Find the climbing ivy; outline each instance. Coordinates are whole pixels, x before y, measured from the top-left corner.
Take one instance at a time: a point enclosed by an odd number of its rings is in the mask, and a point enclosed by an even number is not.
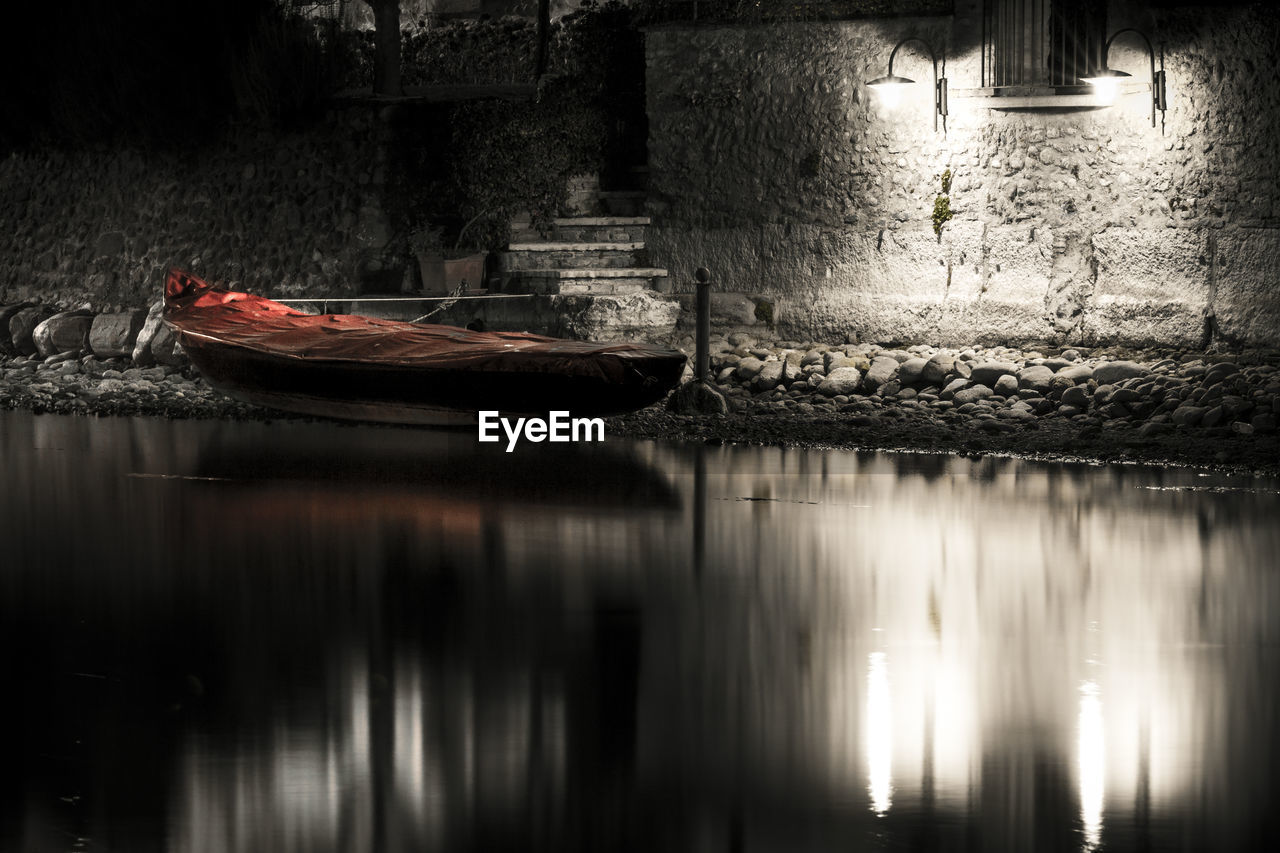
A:
[[[940,175],[941,194],[936,196],[932,215],[933,230],[940,241],[943,226],[954,216],[951,208],[949,196],[952,180],[952,171],[948,168]]]

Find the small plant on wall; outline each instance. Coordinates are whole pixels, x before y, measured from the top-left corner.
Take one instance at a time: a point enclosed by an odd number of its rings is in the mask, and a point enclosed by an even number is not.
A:
[[[952,181],[952,173],[948,167],[940,177],[941,193],[936,196],[932,215],[933,229],[939,241],[944,225],[954,216],[950,203],[949,193]]]

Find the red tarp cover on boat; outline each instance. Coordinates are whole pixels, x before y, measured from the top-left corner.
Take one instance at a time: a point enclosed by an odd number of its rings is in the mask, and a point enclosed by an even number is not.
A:
[[[264,353],[303,360],[374,363],[422,368],[548,372],[616,379],[630,358],[680,354],[643,344],[578,342],[525,333],[478,332],[452,326],[419,324],[349,315],[308,315],[266,298],[216,288],[188,273],[171,269],[165,287],[165,320],[182,333]]]

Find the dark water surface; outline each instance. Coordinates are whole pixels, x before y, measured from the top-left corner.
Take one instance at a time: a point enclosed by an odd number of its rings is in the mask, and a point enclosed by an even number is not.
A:
[[[1280,850],[1280,483],[1177,470],[1037,464],[1010,460],[610,443],[601,446],[477,445],[474,434],[287,423],[251,424],[53,417],[0,411],[0,620],[7,741],[0,777],[0,849],[149,851],[830,850]]]

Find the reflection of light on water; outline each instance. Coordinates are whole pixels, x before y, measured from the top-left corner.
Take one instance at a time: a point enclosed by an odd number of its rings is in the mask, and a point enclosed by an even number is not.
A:
[[[1082,683],[1078,724],[1078,755],[1081,817],[1085,836],[1085,849],[1091,850],[1100,845],[1104,790],[1105,744],[1099,686],[1090,680]]]
[[[554,820],[566,795],[568,739],[565,701],[559,681],[540,678],[535,691],[524,678],[504,675],[479,686],[468,671],[428,666],[410,653],[393,662],[394,679],[372,679],[363,655],[354,655],[333,679],[342,707],[321,718],[282,711],[267,731],[230,744],[196,734],[187,744],[171,848],[189,853],[324,853],[377,848],[379,833],[386,838],[381,850],[457,850],[481,822],[517,825],[523,819]]]
[[[891,805],[892,711],[887,670],[887,658],[884,652],[874,652],[869,655],[866,743],[868,759],[869,789],[873,810],[879,815],[886,813]]]

